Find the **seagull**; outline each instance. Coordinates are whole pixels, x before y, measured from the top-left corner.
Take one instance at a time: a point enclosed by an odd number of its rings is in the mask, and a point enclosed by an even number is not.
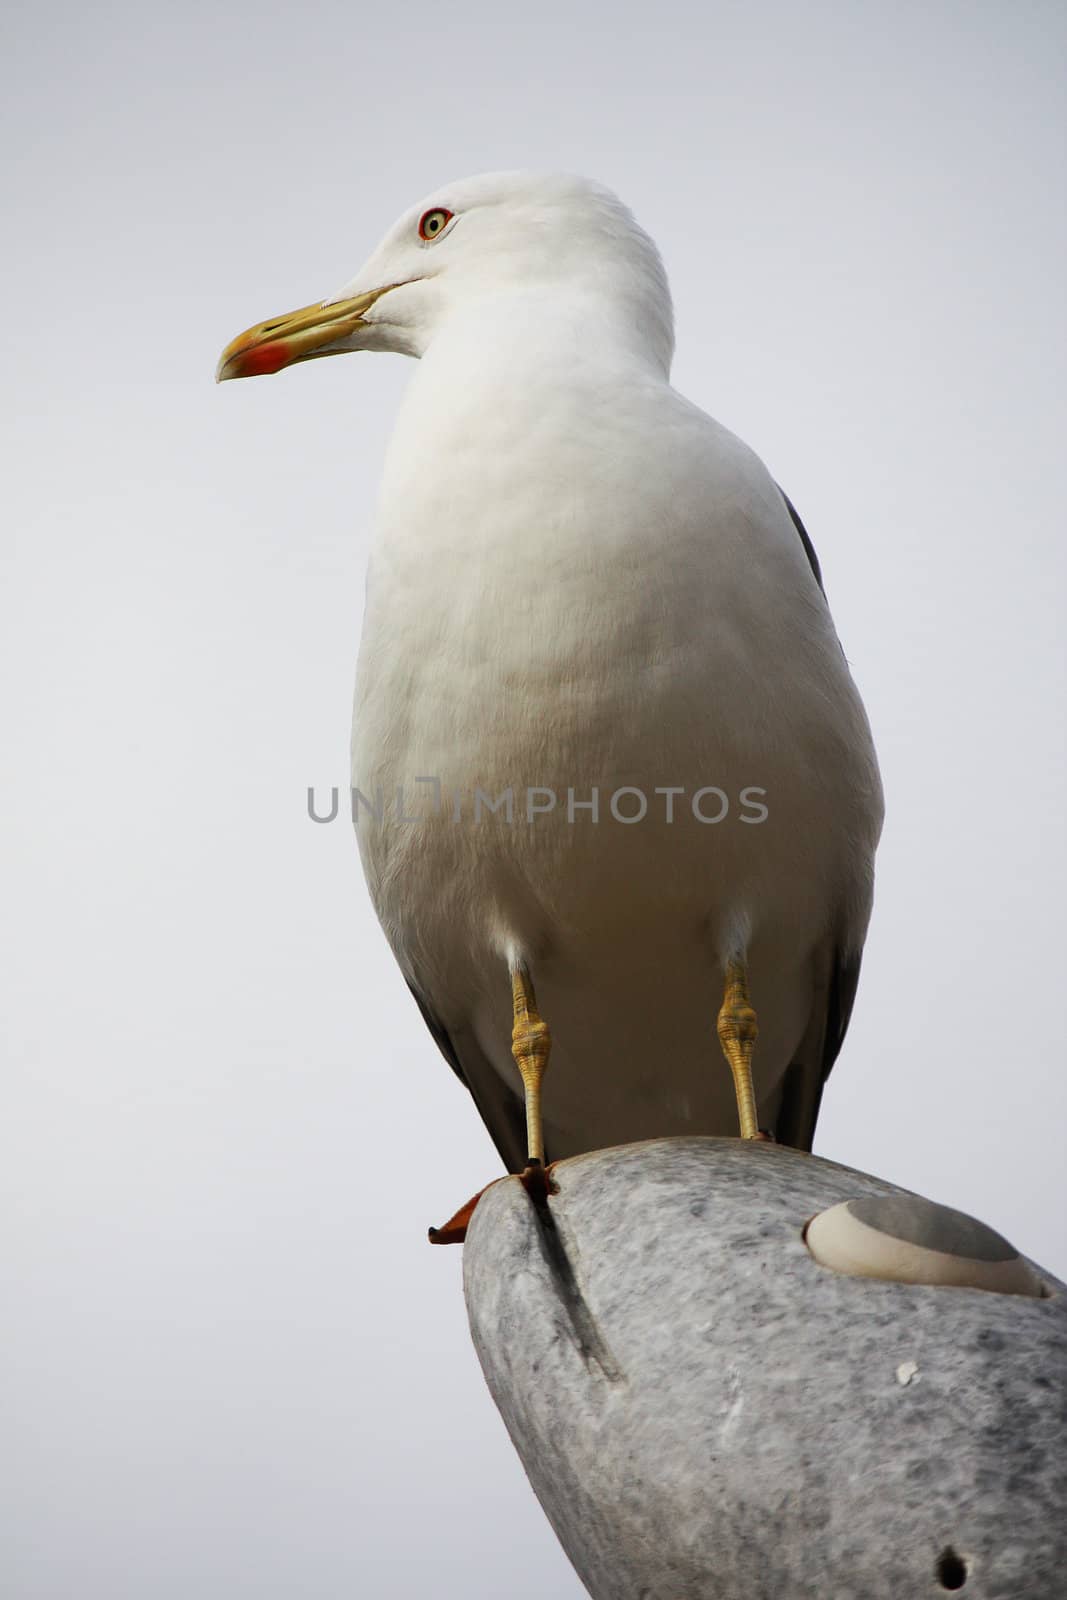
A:
[[[661,1135],[736,1135],[810,1149],[824,1086],[853,1010],[884,805],[869,724],[830,616],[817,555],[795,508],[753,451],[670,386],[674,314],[658,249],[612,191],[575,175],[502,172],[450,183],[401,216],[357,275],[332,299],[251,327],[223,351],[219,380],[267,374],[306,360],[367,349],[417,359],[387,451],[377,511],[355,692],[351,796],[364,872],[379,920],[431,1034],[470,1094],[509,1172],[537,1175],[554,1159]]]

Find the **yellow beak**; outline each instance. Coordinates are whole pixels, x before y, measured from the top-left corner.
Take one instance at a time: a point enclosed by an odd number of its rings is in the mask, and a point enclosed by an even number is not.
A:
[[[216,381],[272,374],[293,363],[342,352],[326,348],[345,338],[365,324],[364,313],[384,294],[397,285],[388,285],[351,298],[307,307],[253,326],[235,338],[223,351],[216,370]]]

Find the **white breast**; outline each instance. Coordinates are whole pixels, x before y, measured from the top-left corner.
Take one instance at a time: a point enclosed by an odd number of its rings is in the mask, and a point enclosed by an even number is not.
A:
[[[610,988],[614,971],[637,1005],[638,973],[669,947],[680,979],[698,989],[702,966],[742,935],[782,971],[797,969],[761,1010],[762,1056],[786,1052],[811,1000],[804,954],[822,935],[828,903],[851,904],[861,938],[881,804],[867,725],[822,597],[778,490],[751,452],[653,377],[589,367],[562,375],[556,353],[517,372],[507,350],[449,371],[449,349],[435,349],[413,385],[390,453],[370,574],[356,697],[352,782],[383,814],[361,819],[360,846],[376,907],[402,967],[438,1003],[495,1034],[493,990],[507,950],[519,948],[553,970]],[[711,785],[727,794],[732,813],[712,826],[692,815],[692,796]],[[642,791],[649,812],[632,826],[612,817],[609,798],[622,788]],[[478,791],[494,799],[512,790],[513,821],[475,808]],[[763,790],[767,821],[743,823],[740,794]],[[525,822],[530,789],[555,794],[556,810]],[[559,1121],[569,1115],[560,1071],[553,1071]],[[599,790],[600,820],[566,802],[588,800]],[[681,789],[669,824],[663,788]],[[679,1001],[689,1039],[697,1014]],[[506,1047],[487,1039],[507,1072]],[[631,794],[620,809],[636,813],[641,802]]]

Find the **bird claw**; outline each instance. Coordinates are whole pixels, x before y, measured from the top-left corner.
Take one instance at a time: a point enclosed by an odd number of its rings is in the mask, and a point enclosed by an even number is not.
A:
[[[551,1177],[551,1166],[546,1168],[540,1161],[533,1160],[529,1162],[523,1172],[519,1175],[521,1183],[536,1206],[546,1206],[549,1195],[558,1193],[558,1186]]]

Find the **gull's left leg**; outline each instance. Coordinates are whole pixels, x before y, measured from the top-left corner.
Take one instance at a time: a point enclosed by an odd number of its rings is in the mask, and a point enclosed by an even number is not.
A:
[[[512,988],[514,1015],[512,1038],[512,1052],[523,1080],[527,1134],[528,1169],[544,1167],[544,1146],[541,1107],[541,1082],[551,1049],[551,1038],[548,1026],[539,1014],[533,983],[528,969],[520,962],[512,969]]]
[[[717,1034],[733,1076],[742,1139],[756,1139],[762,1137],[758,1125],[751,1066],[753,1052],[758,1032],[757,1017],[749,999],[746,964],[739,960],[730,960],[726,966],[724,1000],[717,1019]]]

